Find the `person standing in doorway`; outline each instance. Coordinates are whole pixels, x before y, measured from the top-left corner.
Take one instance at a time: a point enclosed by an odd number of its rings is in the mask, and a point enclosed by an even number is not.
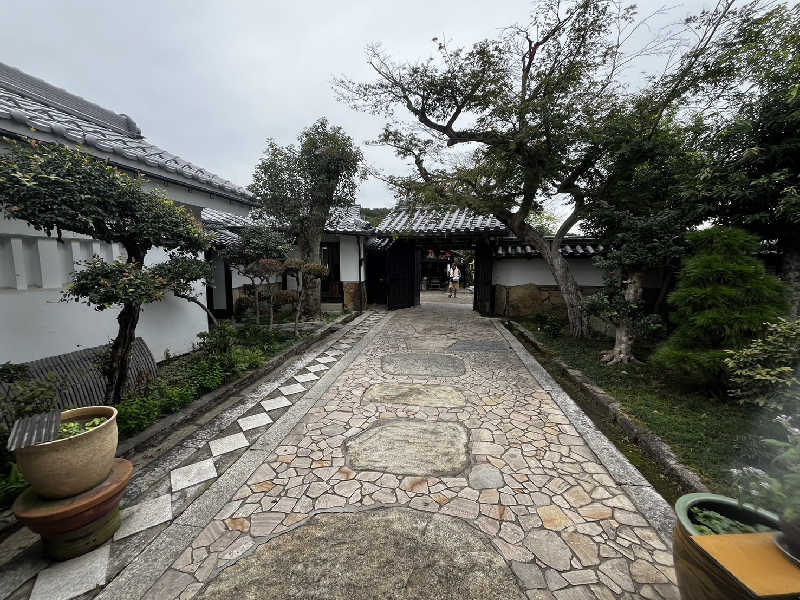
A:
[[[456,264],[451,264],[453,265],[448,265],[447,273],[449,282],[448,293],[448,298],[453,297],[453,298],[457,297],[457,293],[460,277],[461,276],[459,268]]]

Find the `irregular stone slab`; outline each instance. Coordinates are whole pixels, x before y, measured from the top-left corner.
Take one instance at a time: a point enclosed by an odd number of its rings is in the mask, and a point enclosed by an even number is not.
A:
[[[509,568],[484,535],[459,519],[406,509],[396,508],[366,512],[318,515],[297,530],[279,536],[257,549],[255,553],[224,570],[196,599],[233,600],[243,598],[276,598],[296,600],[312,597],[334,600],[371,600],[375,598],[390,598],[401,600],[432,598],[443,600],[523,600],[522,595]]]
[[[362,397],[362,403],[374,402],[436,407],[461,407],[465,405],[465,398],[462,392],[454,386],[430,384],[426,385],[416,384],[403,384],[381,383],[369,387]]]
[[[505,484],[503,476],[499,469],[486,463],[482,463],[472,467],[469,474],[469,483],[472,488],[477,489],[487,489],[503,487]]]
[[[508,344],[502,341],[494,340],[459,340],[447,349],[454,352],[506,352],[510,351]]]
[[[30,600],[66,600],[92,590],[97,586],[105,584],[106,580],[106,571],[108,563],[111,545],[107,543],[88,553],[64,562],[56,563],[39,573],[30,596]]]
[[[383,371],[388,374],[397,375],[411,375],[428,376],[451,377],[464,375],[466,371],[463,360],[456,356],[437,353],[415,353],[402,353],[383,355],[381,363]]]
[[[409,338],[407,342],[408,349],[412,351],[438,351],[443,350],[454,343],[454,338],[442,336],[432,336],[430,337],[421,337]]]
[[[462,425],[449,422],[429,422],[414,420],[390,420],[368,430],[348,442],[346,449],[347,456],[352,467],[358,470],[374,470],[406,475],[432,475],[439,476],[459,473],[465,469],[468,461],[466,449],[467,441],[467,431]]]

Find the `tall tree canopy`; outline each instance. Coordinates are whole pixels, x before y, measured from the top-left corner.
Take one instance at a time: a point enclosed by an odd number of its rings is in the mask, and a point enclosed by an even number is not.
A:
[[[320,245],[325,223],[332,207],[354,205],[359,182],[364,178],[363,153],[341,127],[329,124],[327,118],[321,118],[299,134],[297,145],[282,146],[270,139],[263,157],[256,166],[250,190],[261,202],[266,215],[273,218],[275,223],[285,228],[296,241],[303,261],[316,264],[320,262]],[[304,311],[313,316],[321,315],[319,278],[303,277],[303,285],[309,287],[304,294]]]
[[[782,273],[792,291],[791,309],[793,316],[800,316],[800,238],[797,234],[800,223],[800,4],[793,7],[779,5],[751,20],[749,26],[741,29],[738,42],[727,55],[731,92],[728,101],[734,109],[724,114],[721,127],[714,130],[707,140],[710,157],[707,168],[700,172],[695,182],[696,201],[711,204],[720,223],[743,227],[766,241],[774,243],[782,257]]]
[[[105,263],[99,259],[90,260],[84,269],[75,274],[73,283],[65,293],[65,298],[85,301],[101,311],[114,305],[123,307],[118,315],[119,331],[112,344],[105,368],[107,378],[106,401],[119,402],[125,390],[130,352],[143,303],[160,300],[171,284],[160,273],[144,267],[145,254],[154,246],[180,253],[193,255],[206,249],[212,239],[188,210],[175,204],[158,190],[148,191],[143,188],[142,181],[83,151],[65,146],[33,143],[10,142],[11,151],[0,156],[0,207],[7,218],[19,219],[48,234],[72,231],[104,242],[121,244],[128,255],[125,263]]]
[[[721,0],[716,8],[686,22],[696,39],[688,47],[670,37],[655,36],[636,52],[626,52],[626,44],[641,24],[635,20],[635,9],[611,0],[540,0],[535,3],[529,25],[509,27],[499,38],[480,41],[467,48],[453,48],[437,39],[435,56],[414,62],[395,62],[378,46],[370,47],[367,59],[377,78],[364,84],[343,78],[335,84],[340,97],[357,109],[384,116],[390,121],[377,142],[393,147],[401,157],[413,160],[417,173],[405,178],[389,178],[402,194],[425,204],[455,204],[498,217],[513,233],[540,252],[558,284],[567,307],[572,335],[581,336],[588,332],[580,289],[559,250],[562,239],[587,211],[587,179],[600,158],[620,141],[613,131],[624,108],[621,72],[638,57],[670,49],[672,57],[663,73],[651,82],[648,129],[659,121],[665,110],[714,75],[715,41],[731,34],[742,15],[732,8],[733,0]],[[573,207],[550,239],[530,225],[528,216],[541,211],[545,198],[561,194]],[[446,150],[465,144],[461,153]],[[399,119],[402,113],[410,117],[410,122]]]

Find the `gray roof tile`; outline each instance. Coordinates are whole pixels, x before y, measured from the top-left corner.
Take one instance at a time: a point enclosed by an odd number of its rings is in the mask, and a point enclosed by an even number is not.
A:
[[[159,174],[166,179],[229,197],[245,204],[255,205],[252,195],[245,189],[146,141],[135,123],[126,115],[111,111],[4,64],[0,62],[0,130],[4,129],[1,121],[10,120],[79,144],[85,144],[110,155],[109,160],[113,163],[113,154],[141,163],[141,171]]]
[[[508,230],[496,217],[479,215],[465,208],[459,208],[445,211],[426,209],[417,209],[412,212],[404,208],[399,208],[389,213],[376,228],[376,233],[385,235],[400,234],[410,234],[434,236],[440,234],[493,232],[502,233]]]

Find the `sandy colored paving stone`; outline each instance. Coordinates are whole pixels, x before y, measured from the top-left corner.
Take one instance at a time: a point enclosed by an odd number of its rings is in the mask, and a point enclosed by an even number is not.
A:
[[[435,385],[381,383],[370,386],[362,396],[362,403],[375,403],[379,402],[391,404],[401,404],[418,406],[441,407],[460,407],[465,405],[466,400],[463,392],[454,386],[446,385]]]
[[[269,596],[288,600],[309,598],[308,590],[314,590],[314,596],[334,600],[370,600],[374,598],[416,599],[425,597],[443,600],[519,600],[523,598],[506,563],[481,534],[459,519],[397,508],[351,514],[318,515],[299,528],[284,534],[259,547],[255,553],[224,570],[197,598],[227,600],[260,597],[264,590],[269,590]],[[302,563],[303,569],[294,568]]]
[[[437,353],[400,353],[382,356],[382,368],[385,373],[393,375],[451,377],[465,375],[465,366],[463,360],[459,357],[452,355]]]
[[[380,470],[398,474],[429,475],[456,474],[464,470],[468,460],[466,455],[467,433],[464,427],[456,423],[395,420],[391,419],[348,441],[346,453],[350,463],[354,468],[368,470]]]

